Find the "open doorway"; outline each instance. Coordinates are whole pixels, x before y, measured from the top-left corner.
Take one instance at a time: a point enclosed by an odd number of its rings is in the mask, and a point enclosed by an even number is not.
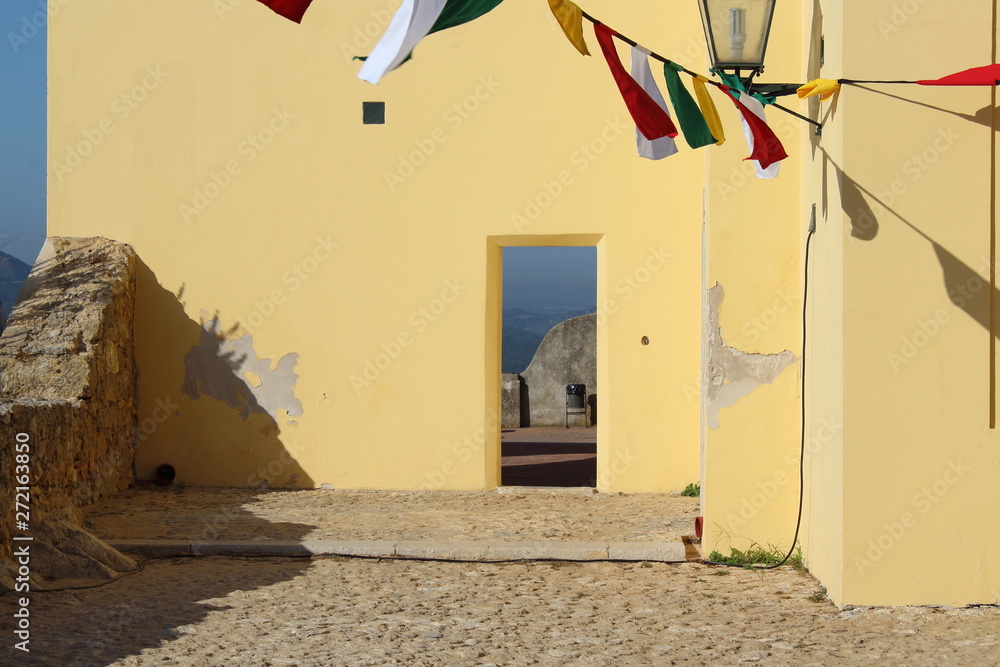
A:
[[[502,399],[501,486],[596,487],[597,471],[597,333],[596,328],[597,276],[597,248],[590,246],[509,246],[503,248],[501,340]]]

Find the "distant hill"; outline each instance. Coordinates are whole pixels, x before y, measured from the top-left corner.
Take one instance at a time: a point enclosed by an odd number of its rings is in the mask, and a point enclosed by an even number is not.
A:
[[[2,330],[8,316],[13,308],[20,290],[30,271],[31,267],[27,264],[13,256],[7,254],[0,251],[0,330]]]
[[[584,308],[570,308],[542,305],[531,308],[503,308],[503,316],[502,373],[519,373],[525,370],[532,360],[539,345],[549,331],[556,325],[571,318],[596,312],[596,307]]]

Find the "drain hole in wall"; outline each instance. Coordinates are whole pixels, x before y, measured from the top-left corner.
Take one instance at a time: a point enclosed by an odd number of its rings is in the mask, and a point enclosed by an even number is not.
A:
[[[176,476],[176,472],[173,466],[166,464],[161,464],[156,471],[156,481],[161,484],[168,485],[172,483]]]

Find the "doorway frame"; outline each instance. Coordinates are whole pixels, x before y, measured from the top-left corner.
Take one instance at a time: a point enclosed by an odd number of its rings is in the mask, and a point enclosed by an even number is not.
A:
[[[484,445],[485,485],[487,489],[495,489],[501,486],[501,443],[502,359],[503,247],[595,247],[597,254],[596,263],[597,285],[596,302],[598,306],[606,300],[606,242],[604,233],[581,234],[526,235],[522,234],[486,236],[486,271],[484,369],[486,402],[484,408],[485,440]],[[608,401],[606,390],[597,393],[597,411],[602,417],[597,424],[597,488],[600,489],[601,472],[607,448]],[[607,338],[599,321],[597,328],[597,387],[607,386],[608,357]]]

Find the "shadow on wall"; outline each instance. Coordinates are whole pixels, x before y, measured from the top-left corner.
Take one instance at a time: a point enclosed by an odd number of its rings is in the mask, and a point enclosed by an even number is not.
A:
[[[136,457],[136,472],[138,479],[153,480],[158,467],[166,463],[175,469],[177,483],[205,486],[312,488],[315,484],[294,458],[302,447],[288,447],[280,436],[284,430],[288,441],[294,442],[295,417],[303,415],[302,405],[294,395],[298,354],[286,354],[276,361],[258,356],[250,334],[237,331],[237,323],[226,330],[219,315],[202,312],[200,324],[187,316],[183,305],[184,287],[180,286],[176,295],[163,287],[151,269],[141,259],[137,268],[136,355],[139,372],[139,444]]]
[[[232,480],[232,486],[258,485],[262,481],[294,479],[298,486],[313,485],[278,437],[281,430],[272,410],[283,420],[290,410],[273,410],[273,399],[287,396],[285,390],[262,394],[250,379],[240,382],[238,374],[245,370],[262,372],[266,360],[257,359],[250,337],[227,336],[218,328],[218,319],[210,318],[201,326],[186,315],[182,305],[183,289],[176,296],[162,287],[149,267],[138,259],[136,284],[135,349],[139,371],[139,439],[135,467],[139,478],[152,479],[159,464],[168,463],[176,469],[176,482],[191,484],[207,478]],[[248,594],[296,578],[310,567],[310,560],[182,559],[155,561],[140,572],[107,586],[84,590],[52,592],[31,599],[32,650],[44,655],[45,664],[110,664],[193,633],[213,610],[227,608],[205,600]],[[269,522],[242,508],[253,498],[268,491],[226,491],[192,512],[199,520],[182,539],[204,543],[236,537],[232,528],[239,524],[242,538],[279,535],[283,540],[302,541],[314,527],[306,524]],[[143,531],[158,535],[176,529],[178,516],[154,518],[157,507],[182,497],[179,489],[171,485],[140,500],[135,489],[126,490],[117,501],[129,520],[120,523],[126,532]],[[7,642],[0,652],[0,664],[17,664],[24,656]],[[87,524],[104,539],[121,539],[135,536],[102,529],[100,518]],[[13,617],[5,614],[0,630],[13,637]],[[270,371],[288,370],[279,363]]]
[[[851,221],[851,235],[863,241],[873,241],[878,234],[880,222],[873,208],[868,202],[873,202],[907,226],[930,243],[941,268],[944,289],[948,300],[968,315],[988,332],[993,332],[990,317],[990,302],[998,298],[998,291],[989,282],[990,263],[987,255],[978,272],[921,230],[873,193],[848,176],[829,156],[825,154],[825,160],[834,167],[841,187],[841,208]],[[973,121],[979,122],[976,118],[968,117]]]
[[[530,397],[530,390],[522,376],[518,375],[520,387],[520,426],[526,428],[531,426]]]

